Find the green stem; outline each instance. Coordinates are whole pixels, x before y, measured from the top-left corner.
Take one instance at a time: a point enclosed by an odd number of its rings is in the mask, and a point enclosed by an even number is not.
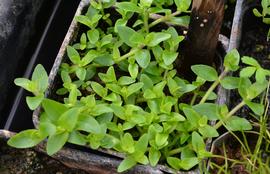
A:
[[[148,32],[149,34],[149,23],[148,22],[149,18],[149,14],[147,10],[148,9],[144,9],[144,14],[143,18],[144,22],[144,26],[147,34]]]
[[[178,113],[179,113],[178,100],[174,106],[175,112]]]
[[[145,46],[143,45],[140,46],[131,50],[129,50],[131,51],[125,54],[119,58],[115,60],[116,63],[120,62],[131,56],[135,54],[141,49]]]
[[[170,151],[169,150],[169,154],[168,152],[169,156],[172,156],[176,154],[181,153],[181,152],[183,149],[183,147],[179,147],[179,148],[174,149]]]
[[[149,28],[150,28],[162,22],[164,22],[171,19],[171,18],[176,16],[180,14],[182,12],[179,11],[177,11],[171,14],[166,16],[162,16],[162,17],[149,24]]]
[[[163,77],[164,80],[166,80],[168,72],[168,70],[165,70]]]
[[[226,70],[224,70],[220,75],[216,81],[212,84],[203,97],[199,103],[200,104],[206,103],[205,102],[210,95],[215,89],[219,84],[221,80],[225,77],[228,71]]]
[[[222,126],[223,122],[230,118],[232,116],[240,109],[245,105],[245,102],[243,101],[236,106],[227,114],[223,120],[221,120],[217,123],[216,124],[214,127],[216,129],[220,128]]]
[[[191,101],[190,104],[192,106],[193,106],[196,100],[198,95],[197,91],[195,91]]]

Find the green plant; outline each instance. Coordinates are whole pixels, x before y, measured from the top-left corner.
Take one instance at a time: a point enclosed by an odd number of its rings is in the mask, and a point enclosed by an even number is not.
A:
[[[237,71],[239,67],[240,55],[235,49],[226,55],[224,64],[225,70],[219,75],[213,67],[202,65],[196,65],[192,67],[193,72],[199,77],[191,83],[179,76],[175,67],[175,61],[178,57],[179,43],[183,41],[184,37],[179,35],[174,27],[158,28],[160,31],[153,31],[152,27],[164,22],[171,22],[182,17],[174,17],[182,12],[188,12],[191,0],[160,1],[142,0],[141,1],[115,2],[116,10],[122,17],[116,20],[105,10],[115,3],[108,0],[104,3],[92,1],[86,15],[77,16],[76,20],[90,28],[87,32],[82,33],[78,43],[67,47],[67,55],[69,60],[62,64],[59,73],[63,82],[63,86],[57,90],[57,94],[63,96],[63,102],[56,101],[42,97],[41,104],[43,111],[40,117],[39,128],[23,131],[17,134],[8,141],[9,145],[19,148],[32,147],[47,138],[47,152],[50,156],[60,150],[66,142],[84,146],[89,146],[93,149],[103,148],[112,149],[125,154],[125,158],[118,168],[119,172],[125,171],[138,163],[155,166],[159,163],[166,163],[176,170],[188,170],[199,164],[206,157],[212,156],[206,151],[205,139],[219,136],[217,129],[224,124],[232,131],[247,130],[253,129],[251,125],[246,119],[235,116],[235,114],[242,106],[247,105],[257,114],[263,112],[263,105],[252,101],[266,89],[267,85],[266,76],[269,76],[269,71],[248,62],[254,62],[254,58],[242,58],[243,63],[248,64],[253,73],[248,76],[244,73],[238,77],[226,77],[227,73],[231,71]],[[244,100],[230,111],[226,105],[219,105],[212,103],[216,98],[215,89],[220,84],[228,90],[237,89]],[[151,22],[150,17],[155,13],[165,13],[163,17]],[[177,11],[172,13],[167,7],[175,3]],[[219,121],[214,127],[208,125],[208,121]],[[202,90],[207,83],[212,84],[207,91]],[[256,72],[256,81],[250,80]],[[108,27],[100,28],[100,23]],[[39,74],[47,78],[47,74],[41,73]],[[23,84],[19,86],[27,89]],[[137,20],[132,19],[135,15]],[[31,108],[35,109],[38,105]]]
[[[256,17],[260,17],[262,18],[264,23],[266,24],[270,24],[270,18],[268,17],[270,14],[270,1],[268,0],[261,0],[262,12],[259,12],[259,10],[255,8],[254,7],[253,12]],[[267,35],[267,41],[269,40],[270,36],[270,28]]]
[[[255,120],[253,124],[255,125],[255,130],[251,131],[241,131],[241,137],[231,132],[230,133],[238,142],[231,147],[227,145],[226,147],[225,146],[228,142],[223,144],[223,151],[224,151],[222,156],[215,154],[211,157],[219,158],[224,160],[224,165],[216,164],[216,161],[210,161],[210,167],[218,173],[233,173],[232,169],[235,168],[241,170],[238,172],[251,173],[266,174],[270,172],[270,168],[269,166],[270,162],[269,153],[270,137],[268,125],[269,118],[268,114],[269,102],[268,98],[269,86],[269,82],[265,97],[265,99],[261,96],[261,101],[265,106],[265,110],[263,114],[258,116],[251,113],[248,115]],[[226,155],[234,156],[229,152],[232,150],[226,148],[235,148],[239,146],[237,144],[241,145],[239,149],[238,155],[234,155],[237,159],[232,159]],[[253,139],[248,136],[253,134]],[[254,138],[256,134],[257,138]]]

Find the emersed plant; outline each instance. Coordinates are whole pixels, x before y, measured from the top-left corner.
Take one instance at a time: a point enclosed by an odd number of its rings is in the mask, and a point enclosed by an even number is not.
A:
[[[174,1],[157,1],[141,0],[139,4],[134,1],[129,2],[99,3],[92,1],[86,15],[76,17],[79,22],[89,27],[89,30],[81,35],[79,43],[67,47],[67,53],[69,60],[62,64],[59,73],[64,84],[56,93],[63,96],[63,102],[56,101],[43,97],[40,103],[29,101],[28,105],[34,110],[41,103],[42,111],[38,128],[24,131],[17,134],[8,141],[9,145],[19,148],[25,148],[34,146],[47,138],[47,154],[52,155],[61,149],[67,142],[97,149],[102,148],[115,150],[126,156],[118,168],[118,172],[126,171],[138,163],[155,166],[159,163],[167,164],[177,170],[188,170],[199,164],[206,157],[210,157],[211,153],[206,151],[205,139],[219,136],[217,129],[223,125],[233,131],[248,130],[252,129],[252,125],[245,119],[234,115],[244,105],[249,106],[255,114],[261,114],[264,110],[263,105],[254,101],[266,88],[269,71],[260,67],[254,58],[243,57],[241,61],[249,66],[242,69],[239,77],[226,76],[228,72],[239,70],[240,55],[235,49],[227,54],[224,61],[225,70],[219,75],[213,67],[202,65],[196,65],[192,67],[193,72],[197,75],[197,79],[191,83],[177,75],[174,63],[178,56],[178,50],[179,44],[185,37],[179,36],[175,28],[171,26],[159,31],[152,31],[152,27],[162,22],[172,22],[171,19],[181,18],[171,14],[171,10],[163,9],[168,5],[172,5]],[[243,100],[234,108],[230,111],[226,105],[218,105],[213,102],[217,97],[215,90],[220,83],[227,90],[238,90]],[[175,0],[178,14],[187,11],[191,1]],[[32,76],[41,76],[40,82],[44,84],[43,88],[48,87],[46,71],[39,72],[41,65],[38,65]],[[123,18],[114,20],[105,12],[114,3],[115,9]],[[151,13],[165,13],[164,17],[149,23]],[[213,85],[206,91],[202,90],[208,83]],[[208,125],[208,121],[218,121],[215,126]],[[37,81],[33,77],[32,81],[24,80],[30,83]],[[25,85],[15,83],[20,86],[27,89]],[[101,28],[100,24],[107,26],[107,28]],[[131,24],[135,29],[129,28]]]
[[[255,8],[254,10],[253,8],[253,12],[255,16],[260,17],[262,18],[264,23],[266,24],[270,24],[270,17],[269,19],[270,11],[270,1],[268,0],[261,0],[262,12],[259,12],[259,10]],[[267,41],[269,40],[270,36],[270,28],[267,35]]]

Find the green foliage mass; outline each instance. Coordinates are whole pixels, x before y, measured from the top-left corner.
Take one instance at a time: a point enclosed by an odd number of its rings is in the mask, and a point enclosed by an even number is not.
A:
[[[67,47],[67,56],[69,60],[62,64],[59,72],[62,82],[62,87],[57,90],[56,94],[62,96],[63,102],[55,101],[44,97],[44,93],[48,86],[48,76],[41,64],[36,67],[31,80],[19,78],[15,80],[16,85],[20,86],[33,93],[35,97],[27,97],[27,102],[30,109],[36,109],[39,105],[43,108],[38,129],[23,131],[17,134],[8,141],[9,145],[19,148],[33,147],[43,140],[47,139],[47,154],[52,155],[61,149],[66,142],[84,146],[89,146],[93,149],[106,148],[125,154],[125,158],[118,168],[119,172],[127,170],[137,164],[149,164],[155,167],[158,163],[167,164],[175,170],[189,170],[200,163],[206,157],[212,156],[206,151],[205,139],[219,136],[217,129],[222,125],[233,131],[252,130],[252,126],[246,119],[238,117],[235,114],[238,109],[245,105],[251,108],[255,114],[261,115],[265,109],[262,105],[254,101],[267,87],[266,79],[269,75],[269,71],[262,68],[252,57],[241,57],[237,51],[233,50],[226,55],[224,62],[225,71],[219,74],[213,67],[202,65],[192,66],[193,72],[197,75],[197,79],[191,83],[179,76],[176,70],[175,62],[179,57],[179,45],[184,39],[173,26],[162,29],[156,26],[161,23],[166,22],[171,24],[186,25],[188,21],[186,16],[180,16],[183,12],[187,13],[192,0],[149,0],[116,2],[108,0],[101,3],[92,0],[86,14],[75,17],[77,21],[89,28],[81,34],[77,43]],[[227,90],[238,90],[242,98],[242,102],[230,111],[226,105],[219,105],[214,103],[216,98],[215,89],[220,84]],[[241,61],[248,66],[240,70],[240,76],[233,77],[225,75],[229,72],[239,70],[239,61]],[[107,10],[115,4],[115,11],[120,17],[116,20]],[[152,14],[161,14],[160,18],[149,23]],[[175,3],[178,11],[172,12],[169,7]],[[218,121],[215,126],[209,126],[208,121]],[[212,84],[208,90],[204,91],[206,82]]]

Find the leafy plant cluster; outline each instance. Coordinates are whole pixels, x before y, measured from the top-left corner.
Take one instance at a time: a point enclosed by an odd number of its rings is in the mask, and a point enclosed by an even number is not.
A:
[[[222,146],[223,150],[222,156],[217,154],[211,155],[215,157],[223,160],[223,165],[222,163],[216,164],[211,158],[209,166],[220,173],[231,173],[232,168],[240,168],[241,171],[249,173],[260,174],[265,174],[270,172],[270,166],[269,168],[270,160],[269,154],[270,152],[270,135],[268,126],[269,116],[269,104],[268,95],[270,82],[267,88],[265,97],[261,97],[260,102],[264,104],[266,109],[262,115],[258,116],[251,113],[250,112],[250,116],[254,118],[256,125],[255,130],[251,131],[241,132],[240,136],[230,131],[230,136],[232,136],[237,140],[238,146],[240,146],[239,150],[238,155],[231,154],[226,147],[228,147],[231,142],[227,141],[228,142],[223,142]],[[235,147],[231,147],[235,149],[237,146],[237,143]],[[253,135],[251,139],[250,135]],[[220,146],[215,148],[221,148]]]
[[[44,92],[48,86],[48,75],[42,66],[38,65],[35,69],[31,80],[19,78],[15,80],[15,84],[33,93],[35,97],[27,97],[27,103],[31,110],[41,106],[43,110],[38,128],[24,131],[17,134],[8,141],[9,145],[19,148],[25,148],[34,146],[47,138],[47,154],[52,155],[61,149],[66,142],[98,149],[102,148],[111,149],[124,154],[125,158],[118,167],[118,172],[124,171],[138,164],[149,164],[154,167],[159,163],[166,163],[171,167],[177,170],[188,170],[199,164],[206,157],[212,156],[206,150],[205,139],[219,136],[217,129],[224,124],[230,131],[248,130],[252,129],[252,125],[245,119],[234,115],[244,104],[251,108],[255,114],[261,114],[264,110],[263,105],[254,101],[266,88],[269,71],[264,69],[252,57],[242,57],[242,62],[248,66],[242,69],[238,77],[227,76],[228,72],[239,70],[240,55],[235,49],[227,54],[224,61],[225,71],[219,74],[213,67],[202,65],[192,66],[192,71],[197,75],[197,79],[191,83],[179,76],[175,67],[175,61],[178,57],[179,43],[183,41],[184,37],[179,35],[173,26],[158,31],[157,24],[165,22],[171,22],[175,19],[182,19],[174,16],[188,11],[191,1],[189,0],[161,1],[141,0],[140,2],[134,1],[113,2],[109,1],[92,1],[87,13],[76,17],[77,21],[88,27],[88,30],[81,34],[78,43],[67,47],[68,60],[62,64],[59,73],[61,77],[63,86],[57,90],[57,94],[63,97],[62,102],[44,98]],[[231,110],[225,105],[220,105],[213,103],[217,97],[215,90],[220,83],[227,90],[238,90],[243,100]],[[107,12],[111,5],[121,17],[116,20]],[[149,17],[152,13],[165,15],[153,21]],[[164,7],[169,7],[174,4],[178,9],[174,12]],[[213,126],[208,125],[208,121],[219,121]],[[207,84],[212,84],[207,91],[203,90]]]
[[[264,23],[269,25],[270,23],[270,17],[269,19],[270,11],[270,1],[268,0],[261,0],[261,2],[262,12],[258,12],[260,11],[256,8],[253,9],[253,12],[256,17],[258,17],[262,18],[262,19]],[[269,40],[270,36],[270,28],[267,35],[267,41]]]

